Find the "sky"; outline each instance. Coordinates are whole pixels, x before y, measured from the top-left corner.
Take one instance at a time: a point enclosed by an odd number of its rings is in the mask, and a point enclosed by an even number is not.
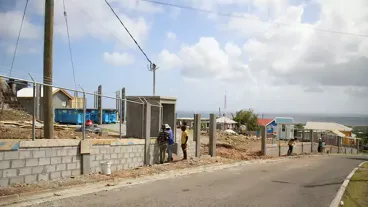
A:
[[[368,114],[368,0],[362,0],[199,0],[157,0],[163,2],[209,10],[220,13],[233,14],[231,17],[154,4],[138,0],[109,0],[113,8],[151,60],[159,67],[156,73],[156,95],[177,97],[177,110],[205,111],[217,111],[219,107],[224,108],[225,90],[227,103],[226,110],[232,111],[251,108],[260,113],[293,113]],[[114,96],[115,92],[125,86],[127,96],[143,95],[152,96],[152,72],[148,71],[148,62],[103,0],[65,0],[75,71],[76,83],[81,85],[87,91],[94,92],[101,83],[105,95]],[[30,0],[28,6],[12,71],[12,76],[29,80],[28,72],[38,81],[42,81],[43,67],[43,44],[44,0]],[[0,74],[9,75],[24,8],[26,0],[1,0],[0,5]],[[54,16],[53,83],[58,86],[75,88],[63,11],[63,1],[55,0]],[[103,104],[107,107],[115,106],[114,100],[106,100]],[[92,105],[93,99],[89,96],[87,104]]]

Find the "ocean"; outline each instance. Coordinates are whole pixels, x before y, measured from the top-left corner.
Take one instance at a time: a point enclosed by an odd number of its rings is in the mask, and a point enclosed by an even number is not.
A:
[[[294,123],[299,123],[304,124],[309,121],[322,122],[333,122],[341,124],[348,126],[368,126],[368,115],[349,115],[319,114],[286,114],[288,113],[282,114],[270,114],[264,113],[263,118],[287,117],[291,117],[294,118]],[[193,117],[193,111],[177,111],[177,116],[178,118],[187,117]],[[195,111],[197,112],[195,113],[201,114],[202,118],[209,118],[209,113],[214,113],[218,116],[218,112]],[[231,113],[232,112],[228,112],[226,117],[232,118]],[[258,118],[262,118],[262,115],[259,115]],[[235,116],[235,111],[234,114]]]

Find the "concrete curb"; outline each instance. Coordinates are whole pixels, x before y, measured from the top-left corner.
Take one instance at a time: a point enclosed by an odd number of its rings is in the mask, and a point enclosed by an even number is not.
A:
[[[350,181],[350,180],[354,174],[364,163],[368,163],[368,161],[363,161],[365,162],[360,163],[358,167],[353,169],[351,173],[347,176],[340,188],[332,202],[331,201],[330,207],[338,207],[340,206],[340,202]]]
[[[252,164],[263,163],[269,163],[278,162],[290,159],[297,159],[300,157],[281,157],[274,159],[258,160],[244,161],[228,164],[214,164],[196,167],[194,168],[188,168],[177,170],[173,170],[161,173],[156,175],[144,176],[139,178],[133,179],[121,179],[113,181],[105,181],[64,188],[56,190],[49,190],[38,192],[31,192],[18,194],[14,195],[6,196],[0,198],[0,206],[12,206],[17,207],[41,204],[41,203],[79,196],[87,194],[95,193],[103,191],[110,191],[116,189],[150,182],[178,177],[205,172],[212,172],[229,168],[243,166]],[[316,157],[321,155],[307,155],[302,157]],[[106,186],[106,184],[110,184],[114,182],[114,186]]]

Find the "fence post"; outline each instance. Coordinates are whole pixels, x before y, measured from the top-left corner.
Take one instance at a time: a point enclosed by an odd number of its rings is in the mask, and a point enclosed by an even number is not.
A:
[[[144,109],[145,114],[144,124],[144,129],[145,147],[145,153],[144,157],[145,165],[150,165],[150,140],[151,122],[151,104],[147,102],[145,105],[145,111]]]
[[[266,138],[267,130],[266,126],[262,127],[261,128],[261,134],[262,138],[261,143],[261,150],[263,155],[266,155]]]
[[[313,130],[310,130],[310,134],[311,146],[311,153],[313,153],[314,149],[314,145],[313,134]]]
[[[341,153],[341,143],[339,135],[337,138],[337,139],[338,144],[337,142],[338,149],[338,153]]]
[[[82,121],[83,119],[82,128],[83,126],[82,131],[83,129],[82,134],[83,136],[82,137],[83,141],[86,137],[86,132],[85,128],[86,118],[86,94],[84,90],[83,91],[83,117]]]
[[[211,157],[215,157],[216,155],[216,119],[215,114],[210,114],[210,122],[209,141],[209,153]]]
[[[199,114],[195,114],[194,117],[194,131],[193,135],[195,136],[193,136],[195,143],[196,141],[196,149],[195,156],[199,158],[200,156],[200,151],[201,143],[200,139],[201,123],[201,115]]]
[[[301,144],[302,144],[302,154],[304,154],[304,145],[303,140]]]
[[[359,141],[361,140],[357,139],[356,138],[356,142],[357,154],[359,154]]]

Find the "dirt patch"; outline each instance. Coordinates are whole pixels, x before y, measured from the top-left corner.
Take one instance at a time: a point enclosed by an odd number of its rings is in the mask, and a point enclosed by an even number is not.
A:
[[[104,181],[110,183],[105,186],[113,186],[115,181],[121,181],[121,179],[138,178],[144,176],[157,174],[168,171],[173,170],[177,170],[186,168],[190,168],[217,163],[220,164],[231,163],[235,161],[219,157],[213,158],[208,157],[199,159],[196,158],[185,161],[173,161],[175,162],[159,165],[155,165],[135,168],[135,169],[122,170],[116,171],[109,176],[98,174],[85,175],[73,177],[67,179],[63,179],[54,181],[41,182],[37,184],[21,184],[12,186],[4,189],[0,189],[0,196],[10,195],[29,192],[35,192],[69,187],[79,185],[90,183],[95,183]]]
[[[21,110],[7,109],[3,109],[5,110],[0,111],[0,121],[28,121],[32,120],[32,116],[26,112]]]

